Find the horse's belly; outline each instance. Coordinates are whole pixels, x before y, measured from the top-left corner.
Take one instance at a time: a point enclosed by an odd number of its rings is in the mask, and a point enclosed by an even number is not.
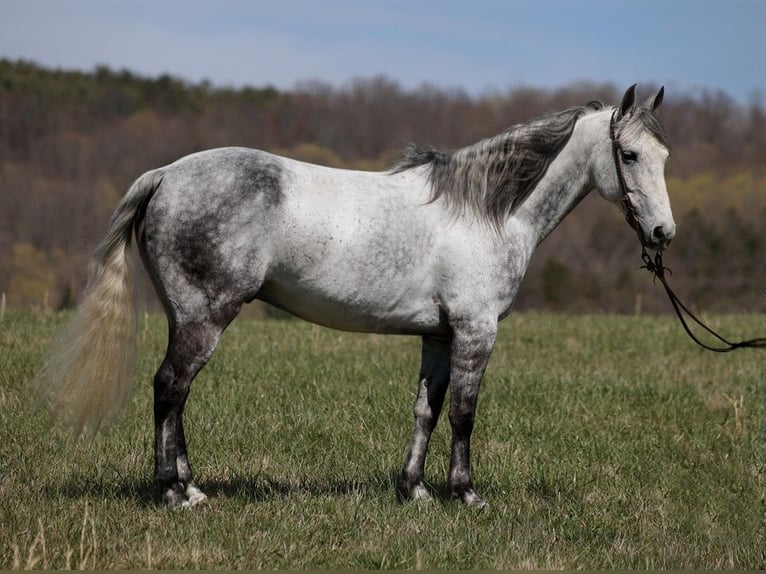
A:
[[[345,292],[341,289],[324,290],[315,285],[303,287],[298,283],[274,281],[268,281],[259,292],[258,298],[308,321],[336,329],[359,332],[420,335],[441,333],[446,330],[438,302],[435,297],[422,293],[403,292],[395,295],[372,289],[361,292]]]

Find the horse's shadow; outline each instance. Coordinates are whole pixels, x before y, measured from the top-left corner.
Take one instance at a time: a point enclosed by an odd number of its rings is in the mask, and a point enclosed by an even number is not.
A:
[[[211,480],[202,482],[199,486],[212,498],[222,497],[262,502],[274,499],[300,495],[312,497],[331,497],[364,496],[372,491],[383,490],[381,485],[390,481],[390,477],[386,474],[358,479],[310,477],[305,475],[297,476],[275,476],[264,474],[240,475],[224,480]]]
[[[83,475],[74,475],[69,477],[63,482],[50,483],[45,486],[44,491],[47,496],[54,497],[62,497],[71,499],[90,498],[96,498],[106,500],[134,500],[139,506],[146,507],[156,506],[161,501],[161,497],[151,482],[144,479],[126,477],[116,480],[106,481],[100,478]]]
[[[236,475],[225,480],[203,480],[197,484],[213,501],[217,498],[239,499],[249,502],[262,502],[295,496],[324,497],[365,497],[374,498],[390,496],[402,502],[406,501],[398,492],[397,483],[398,472],[373,474],[359,479],[350,478],[316,477],[305,475],[287,475],[277,476],[260,473],[252,475]],[[44,489],[47,496],[76,499],[92,497],[101,499],[132,500],[142,507],[149,508],[163,506],[161,493],[150,480],[131,477],[107,481],[102,478],[84,475],[72,475],[64,483],[48,484]],[[429,490],[436,501],[447,501],[451,498],[447,484],[429,484]]]

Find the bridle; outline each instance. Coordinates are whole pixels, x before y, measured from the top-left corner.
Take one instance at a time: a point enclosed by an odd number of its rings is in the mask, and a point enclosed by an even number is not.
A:
[[[661,248],[656,251],[653,257],[647,252],[645,239],[640,226],[640,219],[630,198],[622,167],[621,157],[623,149],[616,134],[616,109],[611,116],[609,129],[613,158],[617,175],[617,180],[626,221],[635,230],[642,245],[641,257],[644,263],[641,269],[646,269],[652,274],[655,281],[659,280],[664,288],[676,314],[689,337],[702,348],[713,352],[724,353],[743,348],[766,348],[766,338],[757,338],[735,342],[731,342],[705,324],[682,303],[669,285],[665,276],[666,271],[672,275],[672,271],[663,265]],[[693,333],[686,320],[684,314],[699,326],[723,344],[723,346],[712,346],[702,341]]]
[[[636,232],[642,245],[645,246],[645,240],[640,226],[639,217],[630,199],[628,187],[623,173],[621,157],[623,150],[616,133],[617,118],[616,120],[617,109],[611,115],[609,130],[613,159],[615,166],[617,177],[618,187],[621,197],[620,201],[622,205],[625,218],[628,223]]]

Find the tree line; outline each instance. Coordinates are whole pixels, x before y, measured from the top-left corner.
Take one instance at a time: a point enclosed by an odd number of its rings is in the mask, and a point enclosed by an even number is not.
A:
[[[0,60],[0,292],[6,293],[8,306],[58,308],[74,305],[83,290],[90,250],[104,233],[113,208],[132,181],[143,172],[200,149],[233,145],[253,147],[333,167],[385,170],[409,142],[427,143],[447,150],[461,147],[542,114],[596,99],[616,104],[625,87],[582,82],[557,89],[518,87],[473,96],[458,89],[443,89],[428,85],[408,90],[386,77],[359,79],[337,88],[321,82],[305,82],[288,91],[269,87],[220,88],[206,82],[194,84],[167,75],[151,78],[103,67],[87,72],[47,69],[30,62]],[[674,271],[672,282],[695,308],[713,311],[766,311],[766,183],[766,111],[761,97],[743,105],[720,91],[702,90],[692,93],[669,94],[660,112],[673,147],[667,170],[668,186],[679,232],[664,260]],[[616,210],[592,193],[539,248],[517,301],[517,308],[577,312],[663,312],[669,309],[661,291],[641,268],[637,239]],[[147,280],[141,277],[137,296],[142,309],[157,305]],[[257,304],[252,312],[272,312]],[[648,94],[654,86],[641,86]]]

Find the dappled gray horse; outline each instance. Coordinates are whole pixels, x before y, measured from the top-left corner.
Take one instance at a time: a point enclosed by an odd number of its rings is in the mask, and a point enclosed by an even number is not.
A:
[[[669,147],[655,111],[662,101],[663,91],[636,107],[633,86],[616,109],[597,102],[548,115],[451,153],[413,145],[391,172],[376,173],[331,169],[242,148],[223,148],[194,154],[140,176],[117,207],[108,234],[95,252],[86,295],[48,370],[48,388],[54,409],[70,415],[76,430],[95,431],[118,410],[130,391],[135,340],[128,248],[134,233],[143,263],[164,305],[169,325],[168,351],[154,378],[155,480],[168,504],[187,507],[206,498],[193,480],[183,428],[183,410],[193,378],[208,361],[225,329],[246,302],[260,299],[314,323],[351,331],[419,335],[422,339],[422,361],[414,413],[414,431],[398,484],[405,499],[430,498],[423,476],[427,447],[449,386],[452,441],[448,484],[453,496],[472,506],[484,505],[471,479],[470,443],[480,382],[494,345],[498,322],[509,312],[535,248],[592,188],[621,207],[645,246],[662,250],[676,233],[663,175]]]

